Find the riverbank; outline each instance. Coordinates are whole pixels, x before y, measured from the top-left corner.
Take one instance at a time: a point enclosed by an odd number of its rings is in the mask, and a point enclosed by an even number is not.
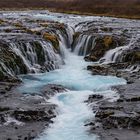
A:
[[[0,133],[0,140],[31,140],[36,138],[39,134],[43,132],[43,130],[47,128],[52,122],[53,124],[52,118],[56,117],[56,110],[57,106],[47,101],[50,97],[56,93],[61,92],[66,90],[62,86],[54,85],[48,85],[43,87],[42,93],[40,93],[40,95],[36,94],[20,93],[16,90],[18,85],[18,87],[21,86],[19,83],[17,83],[0,82]]]
[[[95,118],[88,124],[91,128],[90,133],[95,133],[100,136],[101,140],[133,140],[131,139],[139,140],[140,138],[140,120],[139,122],[140,115],[139,111],[140,103],[140,71],[126,70],[124,70],[120,69],[126,65],[127,64],[124,63],[120,64],[100,65],[98,65],[88,66],[88,70],[92,71],[93,76],[94,75],[98,74],[99,75],[112,75],[123,78],[127,80],[127,85],[113,86],[112,89],[116,91],[116,94],[119,94],[119,99],[118,99],[113,102],[109,102],[108,99],[104,99],[104,97],[99,95],[93,95],[89,96],[88,101],[87,99],[88,104],[92,106],[92,109],[94,113],[96,112]]]

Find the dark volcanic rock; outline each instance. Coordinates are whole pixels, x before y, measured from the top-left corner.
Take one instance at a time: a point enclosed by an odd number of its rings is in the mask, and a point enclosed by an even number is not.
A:
[[[104,55],[108,50],[116,48],[116,47],[124,45],[126,42],[126,38],[122,36],[105,35],[103,36],[103,35],[96,38],[98,39],[96,39],[94,48],[92,49],[89,55],[85,57],[85,60],[88,61],[98,61],[101,57],[105,56]]]
[[[103,76],[110,75],[120,77],[121,77],[127,80],[127,83],[130,84],[134,82],[136,80],[140,78],[140,71],[136,69],[140,67],[140,65],[138,63],[134,66],[130,64],[131,63],[111,63],[109,64],[96,64],[91,66],[91,65],[87,67],[88,68],[86,69],[91,71],[93,75],[105,75]],[[128,69],[132,67],[133,66],[133,69],[131,71],[127,71],[127,67]]]
[[[90,95],[87,101],[86,102],[90,103],[98,101],[102,99],[103,99],[103,95],[99,95],[95,94],[94,95]]]
[[[43,90],[42,91],[43,95],[48,99],[52,96],[53,96],[57,93],[63,92],[66,91],[66,88],[60,85],[50,84],[46,86],[45,86]]]
[[[48,111],[48,112],[44,110],[29,110],[25,111],[15,110],[12,116],[16,117],[14,118],[20,121],[26,122],[31,121],[48,121],[49,122],[51,118],[55,117],[54,112],[53,113],[51,109],[49,110]]]
[[[39,135],[50,123],[54,123],[51,119],[55,117],[56,115],[55,110],[57,106],[46,101],[45,97],[37,95],[31,95],[18,93],[15,89],[16,84],[15,83],[11,83],[1,82],[0,85],[0,93],[5,92],[3,93],[5,94],[0,94],[0,140],[5,140],[9,139],[16,140],[29,140],[33,139]],[[51,88],[50,91],[51,93]],[[53,89],[52,92],[53,94]]]
[[[121,86],[113,87],[113,89],[115,88],[118,92],[120,94],[120,98],[117,101],[113,102],[108,102],[104,100],[98,102],[99,107],[97,108],[93,107],[93,111],[94,113],[96,108],[96,112],[95,119],[90,123],[89,123],[91,127],[91,133],[96,133],[101,136],[101,139],[109,140],[113,140],[116,138],[120,140],[127,140],[126,136],[125,138],[126,133],[129,133],[129,140],[134,139],[138,140],[140,137],[139,132],[140,134],[140,99],[140,80],[137,80],[132,84]],[[100,125],[95,125],[98,124]],[[121,128],[121,132],[120,130]]]

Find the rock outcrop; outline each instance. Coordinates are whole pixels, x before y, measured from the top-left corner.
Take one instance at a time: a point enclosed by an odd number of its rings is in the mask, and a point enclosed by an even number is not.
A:
[[[20,19],[20,21],[19,22],[17,18],[14,22],[12,21],[14,20],[6,18],[0,25],[0,32],[1,30],[0,39],[0,80],[8,81],[9,80],[13,79],[17,80],[18,79],[15,75],[31,73],[43,72],[53,70],[59,68],[59,66],[63,64],[62,51],[63,50],[61,44],[58,42],[64,42],[69,44],[69,37],[67,27],[66,25],[56,22],[37,20],[33,20],[26,18]]]
[[[11,83],[1,82],[0,85],[0,135],[0,139],[5,140],[11,139],[12,140],[19,140],[17,139],[26,140],[33,139],[39,135],[45,128],[49,126],[50,123],[53,123],[52,119],[57,116],[56,110],[57,106],[48,102],[49,97],[50,97],[59,92],[62,92],[66,90],[64,87],[56,85],[48,85],[44,87],[44,91],[41,92],[43,93],[39,95],[37,94],[32,95],[30,94],[24,94],[18,93],[15,89],[16,84],[15,83]]]

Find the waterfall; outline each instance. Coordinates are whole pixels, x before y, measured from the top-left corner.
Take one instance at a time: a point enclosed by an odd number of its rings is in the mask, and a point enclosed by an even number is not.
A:
[[[73,42],[73,36],[75,31],[71,26],[67,26],[66,30],[68,37],[68,41],[70,46],[70,48]]]
[[[53,70],[57,68],[59,68],[59,66],[63,64],[62,58],[61,57],[59,53],[57,52],[56,51],[50,42],[48,42],[41,40],[38,40],[34,41],[25,41],[27,42],[21,41],[13,42],[7,43],[9,42],[5,42],[7,49],[7,51],[10,52],[5,55],[9,55],[10,58],[11,57],[12,57],[10,61],[9,59],[7,63],[4,57],[0,64],[2,69],[0,70],[9,75],[13,75],[14,76],[18,74],[33,73],[41,72],[46,70],[48,71]],[[26,69],[25,72],[21,69]],[[4,52],[2,53],[6,54]],[[11,53],[12,56],[10,56]],[[27,73],[26,71],[27,69]]]
[[[138,36],[133,36],[130,40],[128,45],[118,47],[114,49],[107,51],[105,55],[98,61],[101,63],[105,63],[105,64],[109,63],[122,62],[123,62],[123,55],[129,51],[133,50],[135,46],[135,42],[136,44],[139,38]]]
[[[50,41],[49,38],[43,39],[44,38],[37,38],[39,39],[34,38],[34,40],[28,39],[24,39],[22,40],[17,38],[16,40],[12,39],[11,40],[7,39],[3,40],[3,38],[0,42],[2,44],[0,48],[0,53],[4,54],[10,58],[13,58],[6,62],[8,58],[4,58],[0,61],[0,65],[1,67],[0,72],[1,72],[5,75],[15,76],[15,75],[31,73],[36,73],[54,70],[60,68],[60,66],[64,64],[64,59],[67,53],[67,48],[71,49],[71,45],[73,41],[73,38],[74,30],[72,27],[65,25],[59,27],[59,25],[55,27],[57,28],[50,28],[44,31],[44,33],[46,33],[53,37],[54,35],[59,42],[56,47],[53,41],[52,37]],[[9,51],[8,52],[8,53],[5,52]]]
[[[74,53],[80,55],[84,56],[90,53],[90,52],[93,48],[95,45],[95,40],[96,38],[91,35],[85,35],[81,34],[76,41],[74,45]]]

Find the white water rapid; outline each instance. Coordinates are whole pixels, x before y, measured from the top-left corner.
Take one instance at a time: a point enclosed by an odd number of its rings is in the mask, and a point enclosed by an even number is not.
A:
[[[111,101],[115,99],[119,97],[118,96],[115,92],[110,89],[110,86],[113,85],[125,84],[125,80],[120,79],[115,77],[107,76],[92,76],[91,73],[86,70],[86,65],[87,67],[88,63],[84,61],[83,57],[75,55],[68,50],[64,48],[63,47],[63,51],[65,56],[65,65],[64,65],[59,69],[43,74],[38,74],[34,75],[34,80],[29,79],[28,76],[24,76],[24,85],[19,89],[23,92],[29,92],[33,93],[39,91],[44,85],[49,84],[59,84],[64,86],[69,89],[68,90],[67,92],[60,93],[50,99],[49,102],[53,103],[58,105],[59,108],[57,117],[54,119],[54,123],[53,123],[48,130],[48,128],[36,139],[39,140],[97,140],[99,136],[93,135],[89,135],[87,131],[88,127],[84,126],[85,122],[89,119],[93,118],[94,116],[93,112],[92,111],[89,106],[85,103],[84,102],[88,97],[89,95],[94,94],[103,94],[106,98],[110,98],[110,102]]]

